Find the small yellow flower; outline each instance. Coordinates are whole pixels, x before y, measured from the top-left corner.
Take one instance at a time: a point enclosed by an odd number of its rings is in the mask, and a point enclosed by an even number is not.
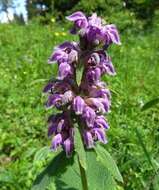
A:
[[[62,36],[66,36],[66,32],[62,32],[61,34]]]
[[[51,22],[54,23],[56,22],[56,19],[55,18],[51,18]]]
[[[60,35],[59,32],[55,32],[55,36],[58,37]]]
[[[23,74],[26,75],[29,73],[25,71],[24,70]]]

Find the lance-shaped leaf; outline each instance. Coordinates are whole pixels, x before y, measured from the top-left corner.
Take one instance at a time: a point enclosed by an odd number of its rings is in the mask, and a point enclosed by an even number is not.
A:
[[[76,124],[75,123],[74,131],[75,135],[74,133],[74,140],[75,150],[78,156],[79,156],[79,160],[82,167],[86,170],[86,153],[84,147],[84,146],[81,135],[79,128],[80,127]]]
[[[77,65],[76,72],[76,80],[78,87],[81,83],[82,77],[83,76],[84,66],[82,63],[83,62],[79,62]]]
[[[148,102],[142,107],[141,111],[144,111],[154,106],[159,103],[159,98],[155,98],[157,99],[154,99]]]
[[[96,153],[97,155],[97,159],[107,168],[114,178],[121,182],[123,182],[122,176],[121,175],[115,162],[111,156],[103,147],[98,144],[97,145],[95,148]]]

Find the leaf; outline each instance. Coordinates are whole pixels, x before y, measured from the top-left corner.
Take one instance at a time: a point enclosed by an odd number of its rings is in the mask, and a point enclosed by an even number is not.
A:
[[[123,180],[121,175],[115,162],[111,156],[103,147],[98,144],[97,145],[95,148],[96,153],[97,155],[97,159],[101,161],[101,162],[109,171],[114,177],[116,179],[121,182],[123,182]]]
[[[55,181],[56,177],[60,178],[59,177],[67,170],[67,167],[72,165],[73,163],[73,157],[69,158],[71,159],[66,158],[66,156],[64,152],[62,152],[57,155],[53,159],[49,164],[44,170],[43,172],[39,174],[34,182],[32,187],[31,190],[46,190],[47,187],[50,186],[51,183]]]
[[[148,102],[142,107],[141,111],[144,111],[150,108],[159,103],[159,98],[155,98],[157,99],[154,99]]]
[[[82,64],[78,64],[76,70],[76,80],[78,87],[81,83],[82,77],[83,76],[84,66]]]
[[[0,171],[0,182],[4,182],[11,183],[13,182],[13,176],[11,172],[4,171]]]
[[[36,162],[46,159],[51,151],[49,147],[47,146],[46,146],[42,148],[35,154],[34,158],[34,162]]]
[[[116,190],[117,188],[117,186],[114,179],[113,178],[110,171],[105,167],[103,167],[103,164],[101,162],[97,161],[96,153],[93,151],[89,151],[86,153],[87,157],[87,162],[88,168],[86,172],[87,176],[89,190]]]
[[[76,150],[78,157],[79,155],[79,160],[82,167],[86,170],[86,153],[84,147],[84,146],[81,135],[79,128],[77,124],[75,124],[74,131],[75,135],[74,133],[74,138],[75,152]]]

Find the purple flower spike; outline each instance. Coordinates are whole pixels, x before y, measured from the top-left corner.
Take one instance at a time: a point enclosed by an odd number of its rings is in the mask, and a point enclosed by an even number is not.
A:
[[[75,97],[73,101],[73,106],[72,104],[73,107],[74,112],[75,110],[76,115],[81,115],[82,114],[84,109],[86,105],[83,99],[79,96],[78,96],[76,97]]]
[[[107,84],[101,81],[101,79],[104,74],[108,74],[112,76],[116,74],[112,63],[110,57],[106,51],[109,46],[113,43],[119,45],[121,44],[118,32],[116,26],[112,24],[110,25],[106,25],[103,20],[94,13],[89,17],[87,18],[82,12],[78,11],[65,18],[73,22],[73,27],[71,31],[72,34],[78,34],[79,38],[79,43],[66,41],[55,47],[49,61],[51,63],[57,62],[58,66],[58,76],[55,82],[50,82],[44,87],[43,93],[51,93],[45,106],[48,109],[54,107],[62,113],[52,114],[48,119],[49,126],[48,131],[48,136],[53,136],[52,144],[52,148],[55,152],[60,145],[66,153],[66,156],[69,157],[73,154],[74,148],[75,123],[77,123],[81,128],[83,140],[85,147],[89,149],[94,147],[95,143],[99,141],[103,143],[107,143],[105,132],[109,127],[107,119],[102,115],[110,112],[110,107],[111,103],[110,98],[110,92]],[[78,124],[81,120],[82,125]],[[100,48],[103,43],[104,47]]]

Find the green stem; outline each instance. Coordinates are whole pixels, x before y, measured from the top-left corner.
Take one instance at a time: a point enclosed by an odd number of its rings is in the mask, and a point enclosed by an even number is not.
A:
[[[88,187],[86,174],[84,169],[81,165],[79,159],[79,155],[77,159],[78,159],[79,169],[80,167],[80,173],[81,179],[83,190],[88,190]]]

